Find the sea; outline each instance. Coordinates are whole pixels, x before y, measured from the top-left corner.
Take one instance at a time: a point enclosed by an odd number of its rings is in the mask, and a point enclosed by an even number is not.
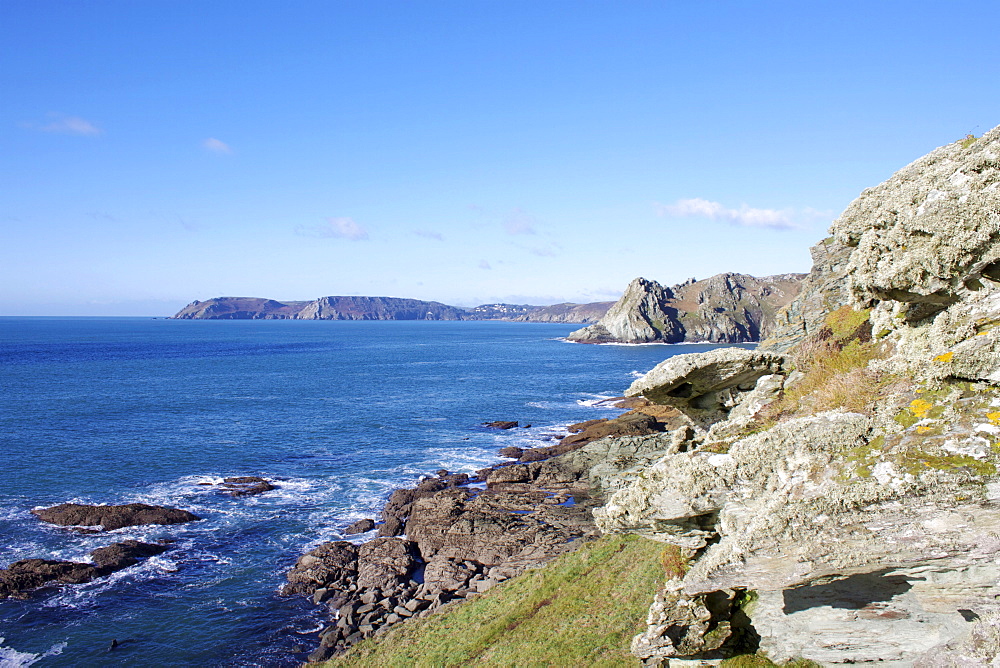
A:
[[[39,589],[29,600],[0,599],[0,666],[297,666],[315,646],[324,615],[305,598],[278,596],[286,572],[301,553],[327,541],[345,539],[344,528],[360,518],[376,518],[388,494],[440,469],[469,473],[501,461],[499,447],[552,445],[572,423],[620,413],[601,400],[620,395],[634,379],[671,355],[710,349],[711,345],[586,345],[567,343],[564,337],[579,325],[497,322],[369,321],[199,321],[141,318],[4,318],[0,318],[0,569],[24,558],[86,561],[91,550],[127,539],[174,541],[167,552],[93,583]],[[146,503],[187,509],[203,519],[186,525],[136,527],[90,534],[42,523],[29,511],[65,502],[96,504]],[[235,498],[219,492],[223,477],[250,475],[272,479],[277,489],[258,496]],[[482,426],[491,420],[517,420],[523,426],[506,432]]]

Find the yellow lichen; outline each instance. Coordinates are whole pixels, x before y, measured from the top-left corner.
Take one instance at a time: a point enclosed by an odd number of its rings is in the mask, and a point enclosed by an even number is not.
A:
[[[933,360],[937,362],[947,363],[952,359],[954,355],[953,350],[948,352],[944,353],[934,357]]]
[[[986,417],[995,425],[1000,425],[1000,411],[996,412],[987,413]]]
[[[929,411],[933,408],[933,404],[927,401],[920,399],[915,399],[910,403],[909,410],[916,417],[922,419],[926,418]]]
[[[917,433],[926,433],[932,431],[932,427],[928,426],[918,426],[916,429]]]

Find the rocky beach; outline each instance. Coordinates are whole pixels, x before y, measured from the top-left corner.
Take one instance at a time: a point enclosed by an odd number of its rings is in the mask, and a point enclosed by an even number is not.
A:
[[[330,623],[320,632],[320,646],[309,656],[310,661],[321,661],[342,652],[360,640],[382,634],[392,626],[413,617],[424,618],[447,605],[462,602],[532,568],[536,568],[598,535],[591,512],[603,502],[600,482],[591,479],[589,466],[613,453],[617,461],[638,462],[651,443],[671,431],[679,414],[676,410],[653,406],[650,401],[621,398],[606,402],[626,412],[615,418],[594,420],[569,426],[570,434],[554,445],[528,449],[506,448],[500,454],[515,460],[483,469],[472,476],[441,471],[424,479],[414,488],[393,491],[378,520],[361,520],[347,530],[351,533],[370,533],[376,537],[358,545],[346,541],[328,542],[301,556],[289,573],[282,595],[307,595],[330,611]],[[618,444],[614,453],[586,447],[604,437],[627,437],[632,446]],[[517,429],[516,422],[496,421],[493,428]]]

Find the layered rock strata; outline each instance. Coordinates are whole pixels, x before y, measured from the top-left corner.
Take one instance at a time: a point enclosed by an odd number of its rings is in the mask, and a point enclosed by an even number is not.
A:
[[[774,325],[776,313],[797,295],[803,274],[785,274],[758,278],[743,274],[723,273],[701,281],[691,280],[669,288],[643,278],[636,278],[629,285],[622,296],[597,323],[571,333],[567,339],[583,343],[643,343],[660,342],[664,343],[695,342],[736,343],[757,341],[769,333]]]
[[[635,383],[629,392],[677,409],[690,420],[686,436],[648,463],[612,475],[606,504],[595,512],[597,526],[605,532],[632,531],[676,546],[689,559],[684,576],[667,580],[650,612],[647,629],[633,640],[633,652],[651,666],[676,658],[707,661],[758,649],[779,663],[799,656],[824,664],[877,664],[881,666],[994,666],[1000,645],[1000,344],[1000,150],[1000,128],[978,139],[943,146],[863,194],[831,225],[831,237],[813,248],[815,264],[799,296],[781,312],[771,336],[756,352],[730,350],[675,357]]]

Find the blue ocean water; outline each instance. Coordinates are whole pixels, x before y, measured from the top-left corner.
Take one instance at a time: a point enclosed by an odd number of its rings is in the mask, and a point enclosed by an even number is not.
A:
[[[0,600],[0,666],[297,666],[315,644],[321,616],[308,601],[277,597],[285,572],[305,549],[342,537],[342,530],[356,519],[375,516],[389,493],[441,468],[467,473],[499,461],[496,450],[506,445],[543,445],[562,435],[566,424],[620,412],[593,403],[622,393],[635,376],[671,355],[708,349],[709,345],[591,346],[561,342],[574,325],[489,322],[184,321],[133,318],[0,318],[0,568],[22,558],[85,560],[92,549],[126,539],[175,541],[170,551],[99,581],[40,592],[29,601]],[[29,510],[64,502],[107,503],[144,502],[188,509],[204,519],[185,526],[127,528],[104,534],[84,534],[40,523]],[[276,481],[277,490],[257,497],[231,498],[206,484],[241,475],[260,475]],[[531,428],[499,432],[481,427],[483,421],[503,419],[532,424]]]

